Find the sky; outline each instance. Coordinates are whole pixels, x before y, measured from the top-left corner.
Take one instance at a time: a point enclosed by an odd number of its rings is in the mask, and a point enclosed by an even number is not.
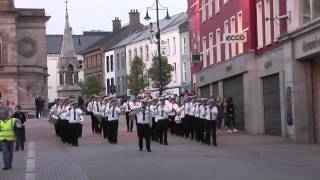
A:
[[[68,8],[69,10],[70,23],[73,29],[73,34],[82,34],[83,31],[97,30],[110,31],[112,30],[112,21],[115,17],[119,17],[124,25],[128,23],[128,12],[132,9],[138,9],[141,13],[142,24],[147,24],[143,19],[146,13],[146,8],[154,4],[156,0],[69,0]],[[47,25],[47,34],[62,34],[64,29],[65,13],[65,0],[15,0],[15,8],[43,8],[46,10],[46,14],[51,17]],[[160,0],[160,3],[164,6],[168,7],[170,15],[176,14],[182,12],[186,12],[187,8],[187,0]],[[156,16],[155,11],[150,11],[149,13],[152,19],[151,21],[155,21]],[[159,18],[164,18],[167,11],[162,11]]]

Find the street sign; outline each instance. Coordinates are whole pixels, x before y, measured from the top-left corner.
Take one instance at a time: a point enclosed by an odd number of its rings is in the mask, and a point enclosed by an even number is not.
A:
[[[223,37],[223,42],[226,43],[243,43],[247,42],[247,34],[245,33],[226,33],[228,34],[224,34]]]

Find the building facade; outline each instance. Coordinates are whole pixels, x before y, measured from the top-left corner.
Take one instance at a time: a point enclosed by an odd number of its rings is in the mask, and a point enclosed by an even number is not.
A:
[[[46,28],[45,24],[49,18],[45,13],[45,9],[27,9],[15,8],[13,0],[1,0],[0,3],[0,82],[0,101],[5,104],[12,103],[18,104],[31,115],[35,115],[35,98],[40,96],[47,100],[47,79],[48,75],[47,71],[46,52]]]

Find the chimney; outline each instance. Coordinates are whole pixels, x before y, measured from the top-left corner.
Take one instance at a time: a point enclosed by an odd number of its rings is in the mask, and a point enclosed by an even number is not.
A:
[[[139,25],[140,23],[140,11],[139,13],[137,9],[132,9],[129,13],[129,25]]]
[[[112,21],[113,23],[113,32],[115,32],[121,29],[121,19],[120,21],[118,17],[114,17],[116,18]]]

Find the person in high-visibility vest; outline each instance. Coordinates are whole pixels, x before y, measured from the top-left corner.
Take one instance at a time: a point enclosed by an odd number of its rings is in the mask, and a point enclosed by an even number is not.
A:
[[[12,164],[14,148],[14,142],[16,139],[15,132],[14,130],[16,126],[16,124],[20,123],[20,120],[15,118],[13,118],[9,119],[9,113],[8,111],[4,109],[0,109],[0,142],[3,154],[4,167],[3,170],[8,170],[12,168]]]

